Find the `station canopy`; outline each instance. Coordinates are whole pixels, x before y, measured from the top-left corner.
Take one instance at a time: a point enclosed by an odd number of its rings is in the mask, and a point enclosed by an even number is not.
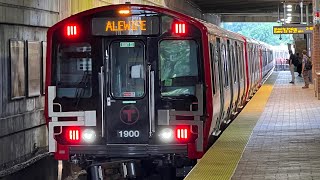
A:
[[[292,5],[292,12],[293,16],[299,17],[300,13],[300,4],[301,0],[291,0],[287,1],[277,0],[188,0],[200,9],[203,13],[207,13],[220,14],[226,17],[235,16],[244,16],[249,17],[251,16],[255,18],[248,18],[247,17],[246,21],[257,21],[253,19],[260,19],[256,17],[261,17],[259,22],[266,21],[273,21],[283,14],[284,10],[284,6],[283,1],[287,5]],[[304,14],[306,10],[306,4],[308,7],[308,11],[312,13],[312,0],[303,0],[304,8]],[[236,21],[237,21],[237,18],[232,18]],[[244,19],[238,18],[239,21]],[[262,17],[265,17],[264,20]]]

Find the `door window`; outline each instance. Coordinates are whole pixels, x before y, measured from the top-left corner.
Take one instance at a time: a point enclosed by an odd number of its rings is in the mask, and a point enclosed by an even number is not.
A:
[[[144,53],[144,44],[139,41],[131,41],[121,42],[117,41],[112,43],[111,44],[111,92],[114,97],[123,98],[133,98],[140,97],[144,96],[145,92],[145,76]]]

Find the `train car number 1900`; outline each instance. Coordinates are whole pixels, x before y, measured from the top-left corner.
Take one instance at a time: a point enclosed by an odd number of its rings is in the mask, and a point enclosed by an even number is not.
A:
[[[137,130],[118,130],[117,133],[118,137],[123,138],[136,138],[140,136],[140,132]]]

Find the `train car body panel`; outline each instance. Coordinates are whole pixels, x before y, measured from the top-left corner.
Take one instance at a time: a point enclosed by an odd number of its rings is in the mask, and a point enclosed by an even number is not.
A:
[[[239,85],[240,85],[238,101],[238,107],[242,107],[244,106],[244,102],[243,100],[245,96],[246,85],[245,68],[245,60],[243,51],[243,47],[244,43],[242,42],[238,43],[237,44],[236,50],[238,52],[236,53],[238,57],[239,73],[238,72],[239,78]]]
[[[220,74],[223,85],[221,88],[222,90],[221,108],[222,106],[221,113],[221,119],[226,121],[230,118],[230,114],[236,110],[238,106],[238,103],[241,92],[245,92],[240,88],[244,86],[244,76],[240,81],[239,76],[239,69],[241,63],[242,67],[245,64],[239,62],[238,54],[235,53],[237,52],[236,47],[236,43],[242,44],[243,42],[242,36],[235,33],[229,32],[224,30],[217,26],[205,23],[209,28],[209,33],[215,35],[219,42],[220,49],[217,53],[222,57],[217,61],[220,61],[221,67],[221,74]],[[241,82],[243,83],[241,86]]]
[[[217,133],[219,132],[221,121],[221,117],[223,102],[222,94],[221,92],[223,87],[220,85],[222,80],[221,62],[220,58],[221,58],[220,46],[220,42],[217,38],[217,36],[210,34],[209,36],[210,52],[212,79],[212,85],[213,97],[212,101],[214,105],[213,106],[213,110],[212,121],[209,133],[209,135]]]

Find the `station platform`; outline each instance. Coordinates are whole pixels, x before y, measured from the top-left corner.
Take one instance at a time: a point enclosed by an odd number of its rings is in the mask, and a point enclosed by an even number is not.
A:
[[[320,102],[315,96],[313,84],[309,89],[301,89],[304,85],[303,78],[296,77],[296,84],[290,84],[291,79],[291,75],[289,71],[276,72],[275,70],[261,88],[257,92],[240,113],[233,121],[185,179],[188,180],[226,180],[230,179],[235,180],[247,180],[252,179],[265,180],[292,180],[303,180],[320,179]]]

